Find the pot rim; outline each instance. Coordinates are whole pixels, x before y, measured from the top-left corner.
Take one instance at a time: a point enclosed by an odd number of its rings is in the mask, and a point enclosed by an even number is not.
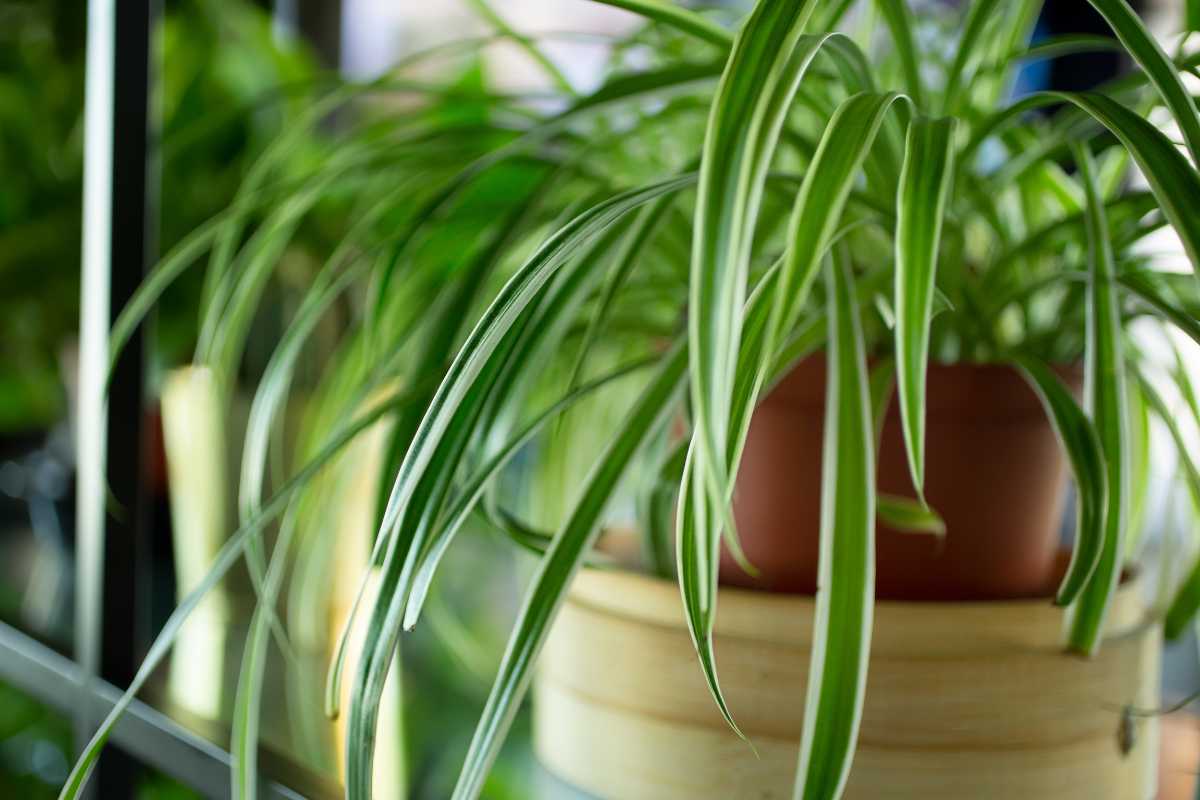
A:
[[[1042,402],[1015,365],[1003,362],[929,362],[927,366],[926,410],[930,425],[969,421],[973,426],[982,422],[1000,424],[1046,419]],[[826,356],[823,351],[817,351],[798,362],[761,397],[758,409],[783,407],[811,412],[825,407]],[[1081,362],[1051,363],[1051,370],[1064,381],[1077,397],[1082,389],[1085,369]],[[898,402],[894,392],[886,415],[895,421],[899,420]],[[878,363],[878,359],[871,358],[869,364]]]
[[[873,652],[961,652],[964,648],[1003,652],[1013,648],[1064,651],[1066,610],[1048,598],[938,602],[876,600],[873,606]],[[602,612],[661,627],[684,629],[685,621],[677,582],[625,568],[583,567],[570,588],[569,601]],[[777,593],[720,585],[714,633],[720,637],[801,644],[811,642],[815,607],[815,596]],[[1110,607],[1106,638],[1122,637],[1157,622],[1142,600],[1143,582],[1138,570],[1130,569],[1123,577]],[[947,628],[954,630],[952,640],[946,641]]]

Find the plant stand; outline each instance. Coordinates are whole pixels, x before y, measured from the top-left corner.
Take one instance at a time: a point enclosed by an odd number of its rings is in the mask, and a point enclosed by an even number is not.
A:
[[[1160,630],[1147,616],[1137,579],[1120,587],[1110,612],[1109,634],[1092,660],[1061,652],[1064,611],[1044,601],[943,604],[879,603],[876,608],[866,702],[857,751],[845,795],[850,800],[917,798],[1150,800],[1155,794],[1158,741],[1157,718],[1137,713],[1158,706]],[[676,585],[628,572],[585,570],[578,576],[543,653],[536,686],[534,744],[541,763],[568,782],[601,798],[790,798],[798,754],[813,617],[813,598],[721,589],[715,631],[719,676],[734,717],[758,750],[758,756],[724,724],[706,688],[683,617]]]

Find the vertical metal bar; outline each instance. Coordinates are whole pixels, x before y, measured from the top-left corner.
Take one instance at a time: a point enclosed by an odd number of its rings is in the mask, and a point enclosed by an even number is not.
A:
[[[295,18],[295,28],[317,53],[326,67],[337,69],[341,66],[342,28],[342,4],[340,0],[294,0],[287,4]]]
[[[85,80],[85,132],[84,155],[80,345],[76,447],[77,466],[75,655],[85,681],[99,671],[104,532],[107,414],[103,391],[108,360],[108,336],[110,312],[110,264],[115,15],[115,0],[89,0]],[[75,735],[80,747],[89,738],[92,722],[89,709],[80,708],[75,718]]]
[[[274,0],[271,4],[272,27],[274,35],[277,41],[285,41],[297,34],[299,27],[296,0]]]
[[[100,676],[120,686],[131,682],[150,631],[148,540],[149,506],[146,488],[145,374],[146,351],[142,334],[133,335],[116,361],[108,395],[107,436],[107,481],[115,507],[108,516],[105,539],[104,582]],[[150,55],[151,3],[146,0],[116,0],[114,122],[110,251],[111,255],[111,294],[110,325],[141,283],[150,260],[153,241],[149,159]]]
[[[149,631],[148,568],[148,508],[144,478],[145,440],[143,404],[145,357],[141,335],[132,338],[116,363],[107,397],[104,385],[109,361],[108,329],[142,279],[153,245],[149,208],[149,172],[150,41],[152,5],[148,0],[90,0],[87,67],[80,378],[78,516],[78,590],[75,645],[85,681],[95,676],[122,686],[131,681]],[[100,797],[132,797],[136,765],[126,758],[108,756],[94,779]],[[82,744],[96,722],[91,709],[82,709],[75,728]]]

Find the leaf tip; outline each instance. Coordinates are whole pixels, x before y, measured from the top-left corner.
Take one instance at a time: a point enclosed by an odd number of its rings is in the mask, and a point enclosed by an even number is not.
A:
[[[725,539],[727,549],[737,566],[750,577],[756,579],[762,578],[762,573],[748,557],[742,548],[740,542],[736,536],[732,536]]]

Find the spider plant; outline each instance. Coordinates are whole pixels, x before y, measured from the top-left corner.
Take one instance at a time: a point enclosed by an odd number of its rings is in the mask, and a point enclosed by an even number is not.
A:
[[[1142,484],[1130,417],[1166,408],[1146,393],[1131,360],[1128,322],[1145,317],[1200,340],[1196,279],[1164,270],[1139,247],[1151,232],[1170,226],[1193,265],[1200,264],[1200,117],[1182,78],[1200,59],[1165,54],[1124,0],[1091,0],[1117,38],[1071,36],[1029,44],[1040,2],[973,0],[949,23],[946,8],[923,16],[901,1],[761,0],[743,21],[698,14],[661,0],[599,0],[642,17],[634,33],[607,42],[612,70],[597,90],[581,93],[552,67],[539,38],[520,35],[487,9],[497,34],[418,56],[375,82],[335,88],[252,167],[234,204],[167,255],[115,327],[118,348],[167,286],[208,253],[199,360],[230,386],[279,253],[326,196],[354,203],[356,223],[318,271],[258,382],[242,463],[239,522],[201,585],[179,606],[149,652],[145,665],[76,765],[63,797],[78,793],[116,719],[153,669],[204,592],[244,557],[261,598],[236,717],[234,794],[252,795],[259,655],[277,624],[274,607],[289,543],[321,537],[322,476],[340,451],[382,419],[391,422],[374,545],[371,601],[354,604],[365,630],[355,671],[343,676],[344,645],[330,666],[329,712],[336,715],[341,681],[349,681],[346,796],[370,797],[374,730],[385,679],[404,632],[416,626],[445,552],[470,520],[482,518],[540,559],[452,796],[477,797],[527,689],[539,651],[572,580],[621,500],[639,499],[653,569],[675,575],[699,660],[716,704],[737,730],[721,693],[712,639],[721,541],[738,552],[729,503],[755,402],[799,358],[824,348],[829,367],[816,628],[795,797],[839,797],[851,765],[870,651],[876,513],[929,526],[936,510],[876,495],[874,409],[886,380],[868,370],[868,354],[893,365],[913,483],[922,487],[926,367],[930,360],[1013,363],[1037,390],[1069,456],[1080,500],[1074,557],[1054,601],[1071,609],[1066,648],[1087,655],[1097,648],[1114,586],[1131,551],[1129,518]],[[1009,96],[1014,71],[1028,61],[1089,49],[1120,49],[1138,70],[1088,93]],[[475,51],[496,38],[523,48],[548,71],[549,91],[507,93],[490,90],[478,65],[443,83],[406,77],[412,64]],[[305,428],[281,474],[266,470],[280,412],[301,368],[314,393]],[[299,173],[279,169],[299,137],[337,112],[341,128],[332,155]],[[528,496],[537,519],[513,502],[514,455],[540,462]],[[1168,616],[1175,631],[1200,605],[1200,569],[1188,578]],[[1082,408],[1050,366],[1081,359],[1087,370]],[[329,317],[341,322],[335,350],[317,365],[306,347]],[[1160,113],[1177,127],[1182,145],[1146,119]],[[263,532],[282,519],[282,531],[268,557]],[[1150,189],[1129,188],[1134,166]]]

